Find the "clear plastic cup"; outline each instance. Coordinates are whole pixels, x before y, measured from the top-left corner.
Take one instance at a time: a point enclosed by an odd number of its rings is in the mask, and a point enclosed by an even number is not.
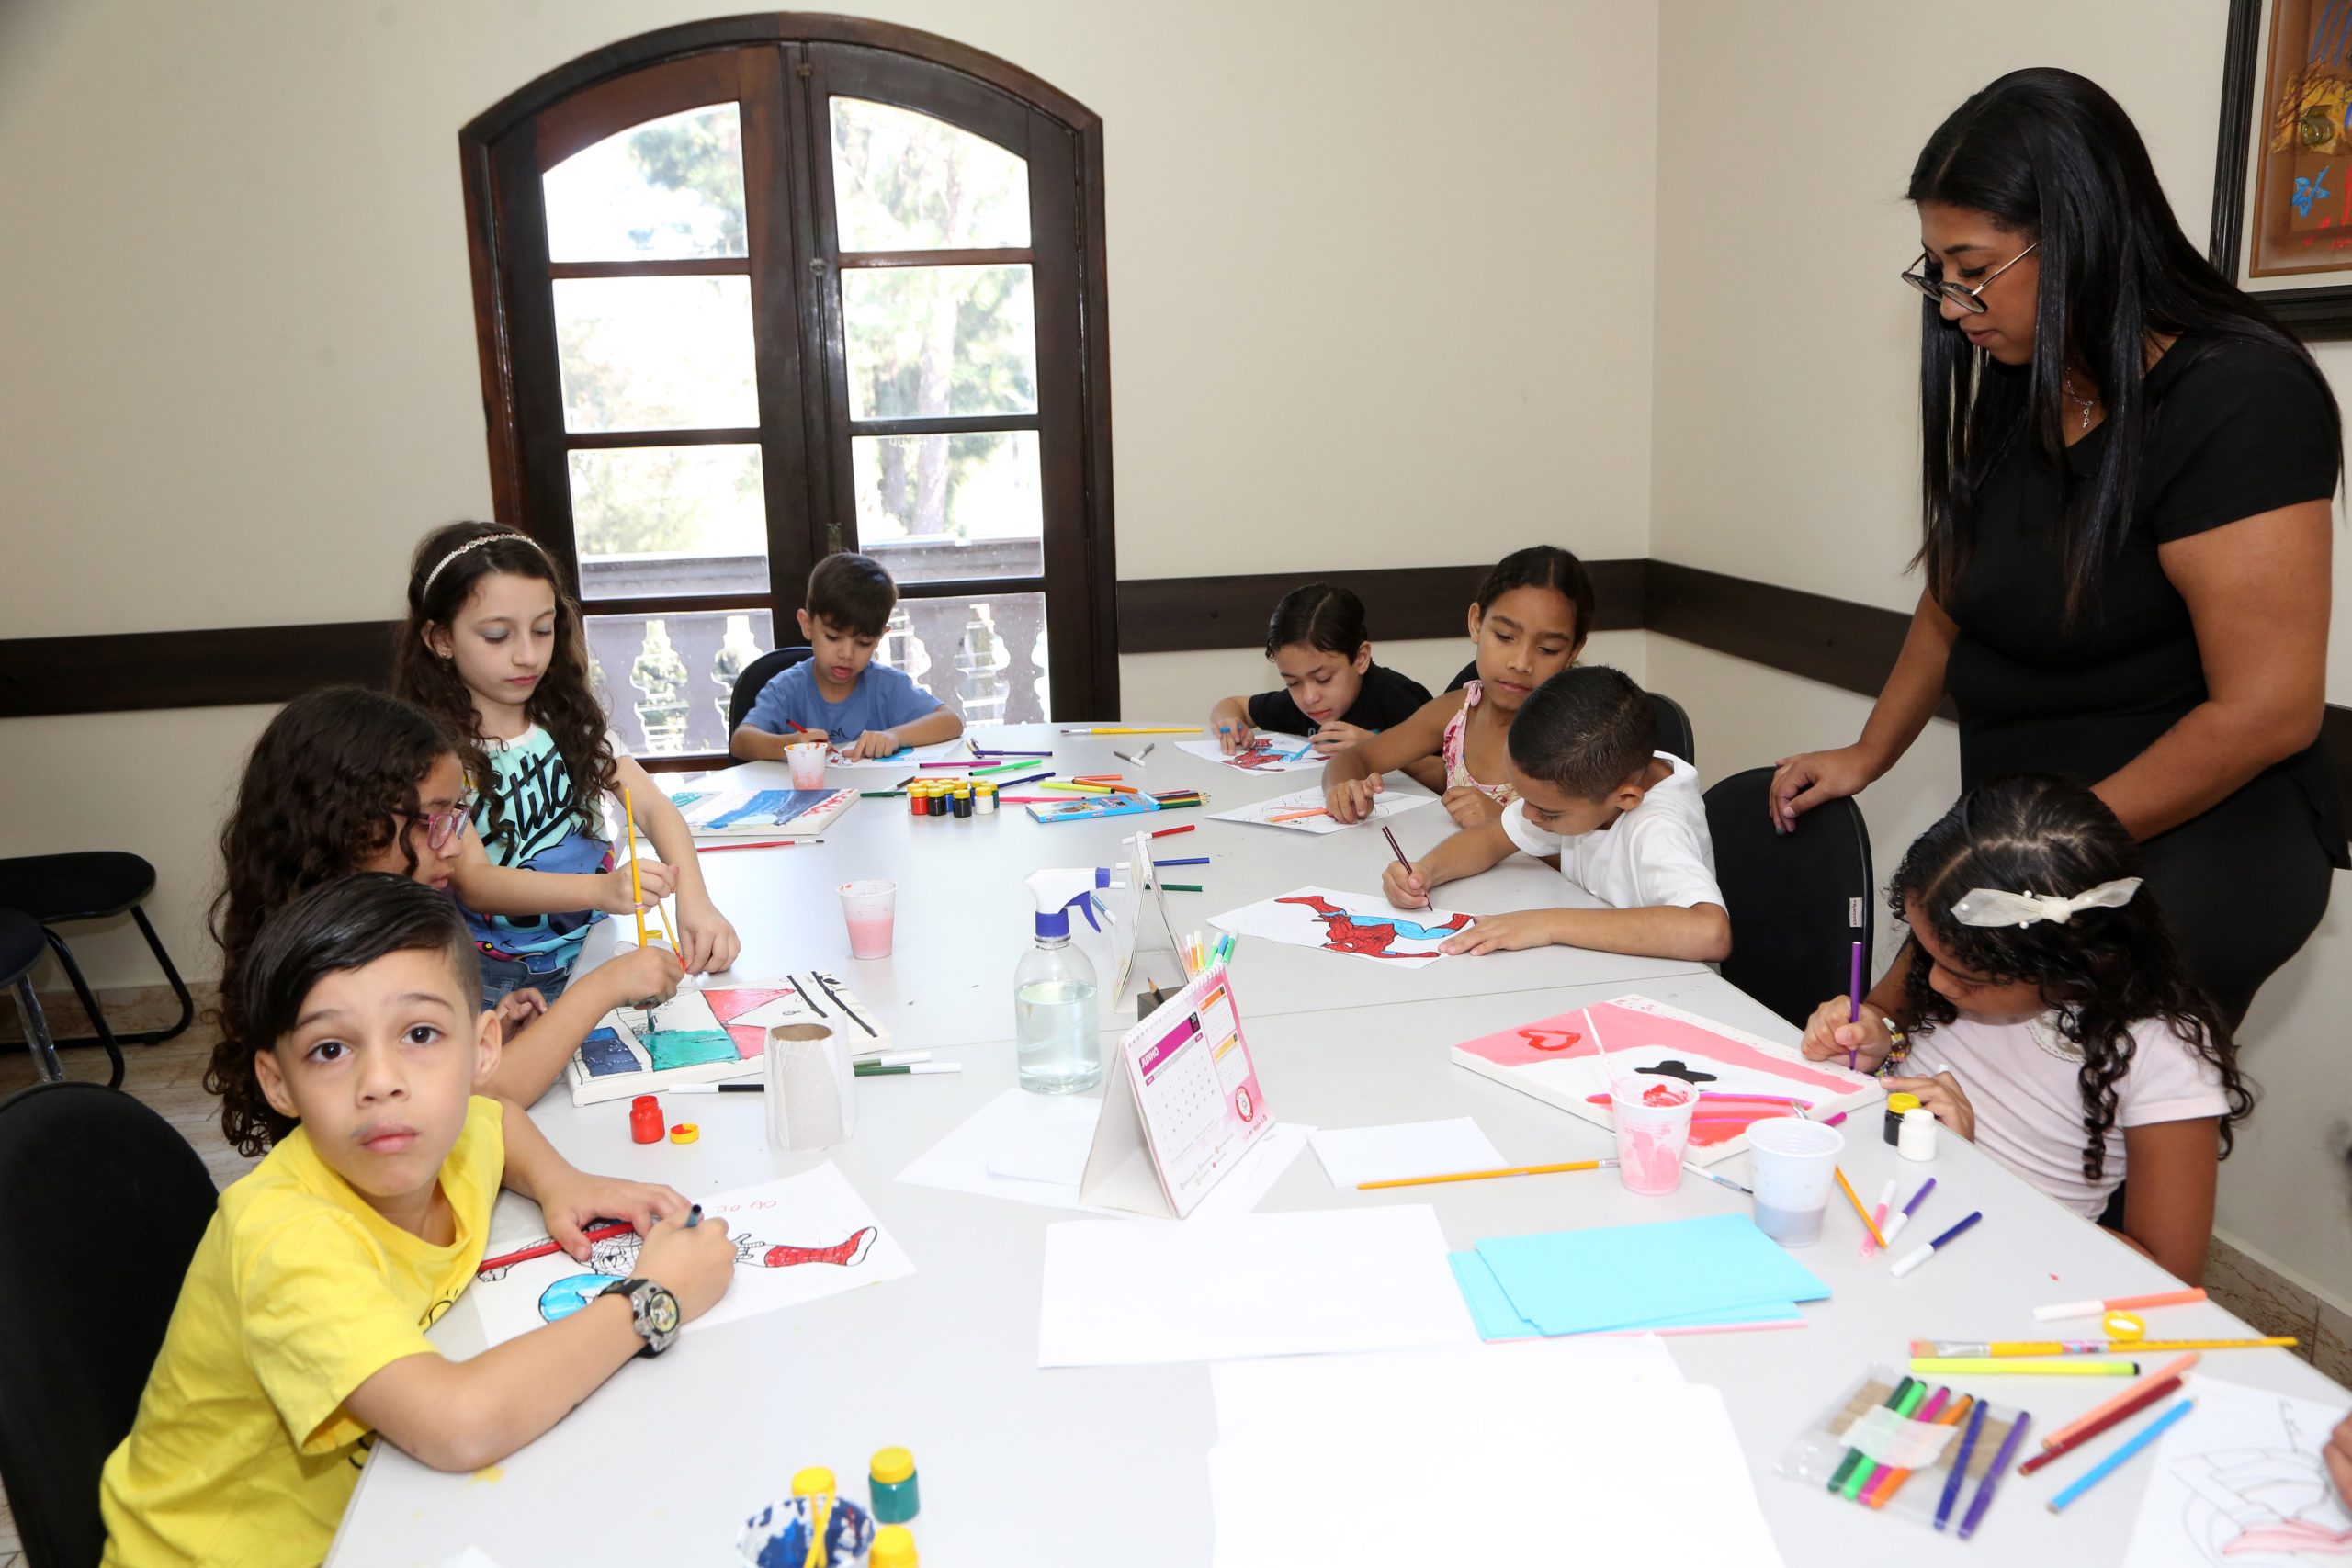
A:
[[[1777,1117],[1753,1123],[1747,1131],[1752,1155],[1755,1219],[1759,1230],[1784,1247],[1793,1248],[1810,1246],[1820,1237],[1831,1192],[1837,1161],[1846,1144],[1840,1130],[1794,1117]]]
[[[786,747],[786,758],[790,770],[791,784],[795,789],[816,789],[823,786],[828,746],[820,741],[803,741]]]
[[[888,880],[866,879],[844,883],[839,887],[853,959],[878,959],[891,955],[897,885]]]
[[[1690,1084],[1671,1078],[1638,1077],[1618,1079],[1611,1086],[1611,1104],[1617,1139],[1620,1177],[1627,1191],[1647,1196],[1671,1194],[1679,1186],[1698,1092]]]

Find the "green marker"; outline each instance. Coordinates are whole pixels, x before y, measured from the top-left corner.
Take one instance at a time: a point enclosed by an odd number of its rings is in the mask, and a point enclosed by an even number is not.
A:
[[[897,798],[905,796],[905,790],[892,790],[868,791],[860,792],[860,798]]]
[[[1202,885],[1174,884],[1162,883],[1155,885],[1162,890],[1197,893],[1205,891]]]

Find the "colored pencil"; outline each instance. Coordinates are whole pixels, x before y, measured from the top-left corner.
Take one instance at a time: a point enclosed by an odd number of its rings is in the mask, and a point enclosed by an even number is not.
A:
[[[1873,1509],[1883,1509],[1885,1506],[1916,1472],[1911,1467],[1895,1467],[1882,1480],[1865,1488],[1863,1501]],[[1950,1402],[1932,1417],[1932,1425],[1956,1426],[1978,1402],[1971,1396],[1963,1395]]]
[[[2018,1474],[2030,1474],[2065,1455],[2182,1387],[2182,1379],[2176,1374],[2146,1387],[2095,1422],[2082,1426],[2070,1436],[2054,1443],[2045,1438],[2042,1451],[2025,1460],[2018,1467]]]
[[[1855,1500],[1865,1483],[1883,1468],[1864,1456],[1862,1461],[1855,1466],[1840,1491],[1846,1500]],[[1928,1395],[1926,1382],[1915,1380],[1903,1402],[1894,1407],[1898,1415],[1909,1419]]]
[[[1096,726],[1060,728],[1057,733],[1068,735],[1129,735],[1193,734],[1199,733],[1199,727],[1116,727]]]
[[[1202,856],[1155,860],[1153,863],[1158,867],[1183,865],[1204,865],[1211,863],[1211,857]]]
[[[1974,1376],[2005,1375],[2104,1377],[2108,1376],[2137,1377],[2141,1367],[2136,1361],[2110,1359],[1961,1358],[1915,1357],[1908,1363],[1914,1373]]]
[[[2097,1316],[2111,1311],[2120,1311],[2192,1303],[2204,1301],[2208,1292],[2199,1288],[2099,1301],[2071,1302],[2035,1308],[2033,1314],[2038,1322],[2078,1316]]]
[[[973,747],[976,755],[989,757],[1012,757],[1025,758],[1048,757],[1052,755],[1051,750],[1032,750]]]
[[[1853,1471],[1864,1464],[1864,1456],[1859,1448],[1849,1448],[1846,1456],[1827,1482],[1826,1490],[1839,1493]],[[1915,1379],[1906,1376],[1901,1379],[1883,1404],[1884,1408],[1899,1409],[1917,1382]]]
[[[962,1067],[958,1063],[925,1063],[893,1065],[862,1062],[854,1064],[854,1076],[860,1077],[877,1076],[914,1076],[960,1074]]]
[[[1989,1406],[1987,1402],[1979,1400],[1973,1411],[1956,1459],[1940,1497],[1934,1519],[1934,1527],[1939,1531],[1945,1529],[1965,1479],[1967,1470]]]
[[[1000,799],[1003,790],[1053,778],[1054,774],[1050,773],[1030,774],[1020,778],[999,781],[996,785],[1000,792]]]
[[[907,792],[902,789],[889,789],[891,790],[861,791],[859,798],[903,798]]]
[[[2266,1348],[2294,1348],[2299,1342],[2295,1337],[2245,1337],[2187,1340],[2129,1338],[2080,1341],[2036,1341],[1984,1342],[1913,1340],[1912,1348],[1914,1355],[2007,1358],[2034,1358],[2133,1354],[2143,1351],[2174,1351]]]
[[[478,1266],[478,1274],[555,1254],[563,1250],[560,1244],[551,1238],[496,1258],[486,1258]],[[592,1243],[633,1232],[635,1227],[631,1224],[621,1222],[588,1228],[582,1232],[582,1239]]]
[[[734,851],[803,847],[813,844],[822,844],[825,840],[819,839],[795,840],[697,846],[697,853],[723,852]],[[893,794],[899,792],[884,792]]]
[[[2183,1399],[2144,1427],[2115,1452],[2082,1478],[2052,1498],[2046,1506],[2054,1514],[2062,1511],[2153,1443],[2193,1409],[2194,1397]]]
[[[1863,956],[1863,945],[1860,941],[1851,942],[1849,975],[1849,1023],[1859,1023],[1861,991]],[[1849,1049],[1849,1071],[1855,1070],[1858,1057],[1858,1048]]]
[[[1318,816],[1329,816],[1328,809],[1323,807],[1315,807],[1302,810],[1270,815],[1265,820],[1270,823],[1283,822]]]
[[[1385,824],[1381,824],[1381,829],[1399,864],[1405,868],[1409,874],[1412,869],[1410,860],[1402,850],[1391,828]]]
[[[1879,1231],[1840,1168],[1833,1167],[1833,1172],[1839,1186],[1874,1240],[1883,1248],[1884,1237]]]
[[[2091,1424],[2103,1418],[2150,1388],[2168,1378],[2181,1378],[2200,1360],[2199,1353],[2191,1352],[2169,1362],[2116,1397],[2056,1429],[2042,1440],[2044,1448],[2057,1444],[2087,1429]]]
[[[1153,839],[1193,831],[1198,824],[1188,824],[1154,831],[1148,835]]]
[[[1051,795],[1026,796],[999,795],[1000,804],[1035,804],[1066,805],[1072,804],[1063,797]]]
[[[1939,1250],[1981,1220],[1982,1211],[1974,1211],[1943,1233],[1905,1256],[1893,1266],[1891,1272],[1894,1277],[1901,1278],[1923,1264]]]
[[[1402,1179],[1391,1179],[1357,1183],[1358,1191],[1417,1185],[1476,1180],[1497,1178],[1579,1171],[1617,1167],[1618,1161],[1614,1157],[1516,1168],[1506,1168]]]
[[[1958,1532],[1963,1541],[1972,1537],[1990,1505],[1999,1478],[2020,1442],[2030,1419],[2029,1413],[2020,1411],[2016,1416],[1991,1465],[1983,1478]]]
[[[1041,789],[1072,793],[1081,793],[1101,795],[1111,793],[1108,786],[1074,781],[1052,780],[1040,784]]]
[[[1203,892],[1205,888],[1201,885],[1170,883],[1148,884],[1147,888],[1155,886],[1166,891],[1193,892]]]
[[[919,768],[924,770],[947,769],[962,769],[970,767],[971,763],[967,761],[938,761],[920,763]]]

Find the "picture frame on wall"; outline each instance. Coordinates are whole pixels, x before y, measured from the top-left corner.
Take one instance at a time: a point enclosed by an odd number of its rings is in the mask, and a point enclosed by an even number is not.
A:
[[[2227,26],[2210,257],[2233,283],[2254,295],[2287,326],[2307,339],[2352,337],[2352,0],[2232,0]]]

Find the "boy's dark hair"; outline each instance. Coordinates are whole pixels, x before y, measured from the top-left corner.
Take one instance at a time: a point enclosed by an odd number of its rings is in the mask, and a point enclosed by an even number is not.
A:
[[[254,1057],[291,1032],[305,999],[320,979],[329,974],[356,969],[399,951],[435,951],[446,956],[464,998],[480,997],[480,963],[463,919],[451,898],[407,877],[383,873],[362,873],[314,886],[268,917],[246,957],[234,1011],[242,1032],[224,1036],[214,1051],[207,1083],[223,1097],[223,1130],[242,1155],[259,1155],[297,1125],[272,1107],[261,1090]]]
[[[1270,660],[1283,647],[1298,645],[1351,659],[1369,639],[1363,605],[1357,595],[1346,588],[1317,581],[1293,590],[1277,603],[1268,626],[1265,651]]]
[[[1569,600],[1575,610],[1575,634],[1579,642],[1590,635],[1597,599],[1589,573],[1575,554],[1555,546],[1532,546],[1513,552],[1502,558],[1483,579],[1473,603],[1484,611],[1508,592],[1523,587],[1547,588],[1558,592]]]
[[[2155,899],[2145,886],[2123,907],[2083,909],[2065,921],[2041,920],[2027,926],[1979,927],[1959,923],[1951,906],[1976,888],[2072,897],[2105,883],[2144,874],[2141,849],[2109,808],[2086,787],[2053,777],[2012,774],[1978,785],[1910,847],[1887,890],[1890,909],[1905,921],[1914,902],[1939,941],[1961,964],[1997,983],[2032,981],[2054,1010],[2060,1033],[2083,1054],[2078,1077],[2084,1110],[2084,1176],[2096,1182],[2103,1171],[2105,1135],[2116,1121],[2117,1089],[2134,1055],[2133,1024],[2157,1018],[2218,1071],[2229,1109],[2221,1120],[2221,1148],[2227,1156],[2235,1122],[2251,1112],[2254,1092],[2239,1073],[2231,1032],[2201,991],[2189,980]],[[1957,1010],[1930,985],[1931,959],[1915,942],[1905,982],[1906,1005],[1921,1034],[1955,1019]]]
[[[899,598],[888,570],[871,557],[853,552],[839,552],[820,559],[808,577],[805,606],[808,615],[853,636],[880,637]]]
[[[1655,753],[1656,720],[1646,694],[1622,671],[1601,665],[1575,665],[1551,677],[1528,696],[1510,724],[1507,742],[1510,758],[1522,772],[1579,800],[1598,802],[1646,766]]]

